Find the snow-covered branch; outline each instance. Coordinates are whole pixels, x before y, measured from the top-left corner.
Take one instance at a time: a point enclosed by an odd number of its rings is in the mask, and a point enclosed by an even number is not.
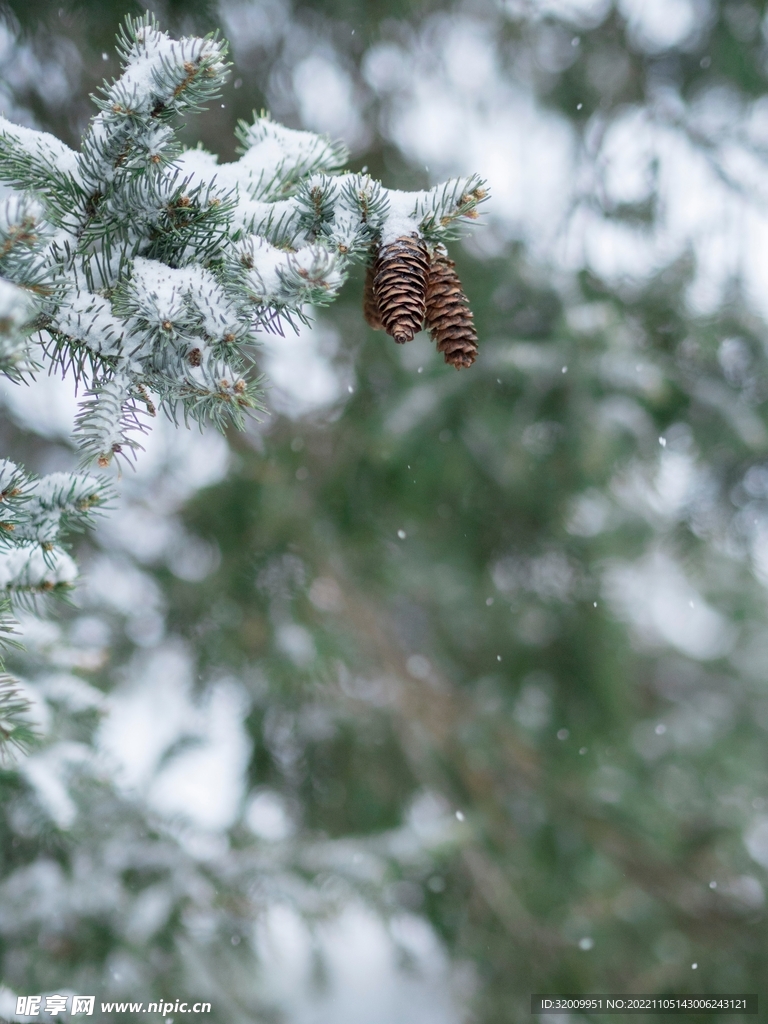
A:
[[[365,174],[341,174],[347,148],[310,132],[286,128],[261,115],[237,130],[242,155],[235,162],[219,165],[216,156],[199,148],[183,151],[177,141],[177,114],[195,110],[218,93],[227,73],[226,45],[216,37],[172,39],[149,17],[128,20],[118,44],[124,70],[96,99],[99,108],[76,154],[52,136],[0,122],[0,179],[13,189],[0,225],[0,313],[0,365],[10,372],[29,358],[20,325],[38,328],[39,358],[84,379],[86,393],[75,428],[84,456],[105,466],[116,456],[131,456],[140,446],[134,433],[147,428],[143,412],[161,408],[173,418],[236,425],[249,410],[260,409],[258,384],[252,375],[253,347],[261,330],[278,316],[302,318],[302,307],[331,302],[343,284],[349,260],[366,258],[372,246],[400,233],[416,234],[433,246],[450,235],[457,221],[472,217],[484,194],[481,181],[459,180],[420,194],[391,192]]]

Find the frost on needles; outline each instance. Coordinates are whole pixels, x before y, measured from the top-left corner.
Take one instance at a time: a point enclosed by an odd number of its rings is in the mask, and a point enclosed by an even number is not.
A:
[[[98,108],[76,153],[52,135],[0,120],[0,372],[18,381],[40,367],[74,375],[84,393],[74,430],[85,463],[106,467],[117,457],[135,456],[141,434],[160,408],[174,420],[242,426],[247,412],[260,408],[259,378],[254,371],[254,349],[261,331],[281,331],[306,317],[305,308],[329,303],[337,295],[352,260],[366,260],[373,247],[403,234],[414,235],[433,248],[452,236],[460,220],[474,217],[485,192],[478,177],[458,179],[422,193],[389,191],[366,174],[343,173],[346,147],[309,132],[288,129],[261,115],[238,127],[241,158],[225,165],[201,148],[183,150],[177,139],[181,116],[197,111],[218,94],[227,74],[226,44],[216,37],[171,39],[149,15],[127,21],[118,41],[123,73],[94,99]],[[0,592],[13,598],[70,586],[76,569],[61,544],[62,529],[82,522],[106,497],[105,484],[92,476],[60,475],[33,481],[10,462],[0,462]]]
[[[478,178],[460,179],[420,194],[391,192],[365,174],[340,173],[347,154],[344,146],[309,132],[288,129],[263,116],[238,128],[241,158],[225,165],[201,148],[183,151],[177,141],[178,118],[216,96],[228,72],[225,44],[214,36],[173,40],[149,16],[128,22],[118,42],[124,70],[116,81],[103,87],[79,154],[52,136],[0,120],[0,178],[10,189],[3,212],[0,296],[9,326],[32,322],[31,350],[4,337],[2,355],[10,372],[32,357],[74,371],[87,388],[75,429],[83,454],[103,465],[138,448],[138,437],[158,408],[182,420],[242,425],[244,413],[259,407],[259,384],[253,372],[253,348],[260,331],[280,329],[281,322],[303,317],[303,307],[331,302],[343,283],[350,260],[365,256],[375,241],[410,230],[434,245],[448,237],[460,219],[472,216],[484,193]]]

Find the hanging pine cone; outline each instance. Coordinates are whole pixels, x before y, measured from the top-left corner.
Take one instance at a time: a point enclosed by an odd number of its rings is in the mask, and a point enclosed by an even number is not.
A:
[[[468,302],[455,269],[455,263],[448,258],[444,250],[440,248],[435,251],[430,263],[426,299],[426,326],[436,344],[438,352],[443,352],[446,363],[450,363],[458,369],[471,366],[477,355],[477,336]]]
[[[374,276],[373,265],[369,263],[367,267],[364,288],[363,305],[364,317],[369,326],[374,330],[383,330],[384,328],[374,290]]]
[[[400,237],[380,249],[373,268],[373,290],[384,329],[400,344],[411,341],[421,328],[425,313],[426,286],[429,264],[426,248],[419,238],[414,235]]]

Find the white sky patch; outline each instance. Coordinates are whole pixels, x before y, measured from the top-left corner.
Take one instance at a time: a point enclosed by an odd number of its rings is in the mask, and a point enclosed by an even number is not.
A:
[[[490,182],[493,198],[488,214],[502,219],[515,230],[551,247],[554,233],[564,219],[573,187],[568,178],[575,158],[573,130],[566,119],[541,109],[527,91],[501,79],[496,70],[491,41],[485,28],[467,18],[439,22],[416,52],[407,52],[387,43],[370,50],[362,69],[371,86],[392,95],[383,130],[413,160],[427,165],[434,182],[453,174],[477,173]],[[466,67],[477,67],[478,75],[466,76]]]
[[[150,782],[165,750],[186,731],[195,725],[195,708],[190,705],[189,692],[191,668],[188,656],[180,649],[169,645],[152,654],[140,667],[137,663],[131,673],[132,681],[115,691],[110,698],[110,713],[100,728],[99,741],[100,748],[113,756],[119,765],[121,781],[130,788],[145,789]]]
[[[651,145],[653,130],[642,108],[630,108],[608,128],[601,147],[598,172],[601,176],[603,185],[613,202],[640,202],[652,195],[655,187]]]
[[[270,386],[267,391],[267,403],[277,411],[296,418],[324,409],[340,400],[346,393],[350,378],[347,371],[332,360],[338,349],[340,338],[335,329],[321,320],[315,320],[311,326],[300,325],[298,335],[288,327],[284,337],[264,333],[261,337],[263,355],[263,367],[268,377]]]
[[[641,643],[653,646],[668,644],[690,657],[700,660],[709,660],[727,655],[735,641],[735,631],[725,618],[708,604],[688,580],[680,567],[668,556],[661,552],[655,552],[634,563],[615,563],[606,570],[603,581],[604,594],[617,614],[633,626]]]
[[[609,520],[611,512],[611,505],[607,498],[596,489],[591,489],[586,492],[573,498],[570,505],[566,528],[570,534],[577,536],[588,537],[596,536],[604,530]]]
[[[29,91],[34,91],[43,101],[47,108],[61,109],[70,103],[74,87],[80,76],[82,63],[79,51],[71,40],[60,37],[51,39],[51,45],[44,53],[36,54],[33,41],[22,45],[7,24],[0,31],[0,84],[3,114],[15,124],[34,125],[34,118],[28,106],[24,106],[20,99]]]
[[[127,620],[126,627],[129,634],[140,646],[154,646],[162,636],[164,628],[164,604],[161,592],[155,579],[137,567],[134,562],[117,551],[98,556],[88,563],[78,595],[80,601],[91,611],[98,614],[112,610],[125,616]]]
[[[280,625],[276,631],[276,639],[278,647],[285,652],[297,667],[306,667],[314,660],[316,653],[315,645],[311,632],[297,623],[287,622]]]
[[[311,129],[343,140],[351,148],[361,148],[368,140],[368,134],[359,115],[352,79],[333,55],[315,52],[299,62],[293,71],[293,86],[298,101],[302,124]]]
[[[153,490],[153,503],[158,501],[157,487],[163,487],[173,491],[174,501],[180,504],[198,489],[211,485],[225,477],[229,463],[229,450],[225,439],[215,430],[200,431],[196,426],[188,428],[175,424],[163,415],[152,421],[152,431],[141,439],[144,449],[137,458],[135,473],[124,473],[126,487],[129,481],[135,482],[137,490]]]
[[[750,543],[753,568],[755,575],[764,586],[768,587],[768,522],[761,516],[757,521],[751,536]]]
[[[38,678],[36,684],[49,702],[65,705],[70,710],[77,713],[90,709],[102,710],[106,705],[106,698],[102,692],[76,676],[61,672]]]
[[[595,179],[589,189],[600,191],[607,206],[641,202],[658,192],[659,216],[652,229],[605,218],[593,205],[579,204],[562,237],[559,259],[572,270],[585,262],[606,278],[644,278],[692,247],[697,259],[697,273],[687,295],[694,312],[709,313],[720,303],[725,286],[735,275],[743,275],[750,296],[767,310],[768,302],[760,296],[768,279],[764,261],[749,261],[749,253],[768,242],[768,219],[759,196],[758,203],[725,184],[712,160],[674,123],[680,115],[674,96],[662,97],[650,114],[631,107],[608,127],[595,167]],[[747,172],[743,165],[736,180],[742,180]]]

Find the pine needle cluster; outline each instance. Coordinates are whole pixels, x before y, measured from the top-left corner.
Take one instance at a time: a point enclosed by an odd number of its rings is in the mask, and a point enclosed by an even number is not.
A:
[[[242,425],[245,414],[262,406],[253,356],[259,333],[305,318],[305,307],[327,303],[339,292],[351,260],[366,257],[372,245],[406,228],[433,246],[451,236],[460,220],[471,219],[484,193],[480,180],[460,179],[418,194],[389,191],[366,174],[340,173],[347,155],[345,146],[309,132],[287,129],[261,114],[238,128],[241,157],[219,166],[216,156],[200,148],[182,151],[177,139],[180,116],[198,110],[219,92],[227,74],[226,45],[216,37],[172,39],[148,16],[127,21],[118,44],[124,70],[114,83],[105,83],[96,101],[98,108],[77,153],[50,135],[0,121],[0,179],[11,189],[0,231],[0,273],[9,292],[8,322],[29,323],[30,302],[36,308],[34,342],[0,352],[11,372],[31,357],[73,373],[86,387],[75,430],[84,457],[105,467],[117,456],[134,455],[149,418],[160,408],[176,420]]]
[[[285,128],[263,114],[238,127],[239,160],[220,166],[216,156],[200,148],[184,150],[177,139],[182,119],[218,95],[228,73],[227,46],[217,35],[173,39],[149,16],[127,19],[117,42],[123,71],[94,98],[98,109],[75,152],[54,136],[0,120],[0,373],[19,381],[40,367],[72,375],[83,392],[74,432],[85,464],[105,468],[117,458],[134,458],[150,420],[161,410],[175,421],[242,426],[246,415],[263,407],[254,356],[260,333],[279,331],[307,318],[306,308],[331,302],[343,284],[351,261],[366,260],[371,249],[403,234],[418,236],[420,250],[451,238],[461,220],[471,220],[485,193],[479,178],[459,179],[421,193],[389,191],[367,174],[343,173],[347,148],[313,133]],[[0,462],[0,589],[14,602],[72,586],[77,570],[61,541],[65,530],[80,527],[109,494],[104,482],[90,475],[58,474],[35,481],[9,461]]]

